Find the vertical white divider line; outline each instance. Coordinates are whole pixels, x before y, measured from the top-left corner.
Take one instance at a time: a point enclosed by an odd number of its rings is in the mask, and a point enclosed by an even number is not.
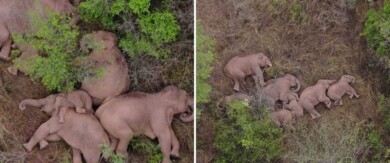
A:
[[[196,7],[196,0],[193,0],[193,4],[194,8],[193,13],[194,11],[194,24],[193,22],[194,28],[192,29],[194,29],[193,33],[194,33],[194,53],[194,85],[194,108],[193,112],[194,116],[194,163],[198,162],[197,161],[197,143],[196,143],[197,138],[196,136],[197,130],[196,125],[197,127],[197,116],[196,114],[197,106],[196,93],[197,95],[196,88],[196,65],[197,67],[196,60],[196,47],[197,41],[196,43],[197,29],[197,19],[196,12],[197,14]]]

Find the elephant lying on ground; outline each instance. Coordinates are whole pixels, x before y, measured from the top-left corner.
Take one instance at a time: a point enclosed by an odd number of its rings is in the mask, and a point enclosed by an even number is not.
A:
[[[288,103],[288,96],[290,92],[294,92],[296,93],[300,90],[301,84],[299,80],[294,76],[290,74],[287,74],[282,77],[268,81],[267,80],[267,84],[262,90],[265,95],[269,96],[276,101],[276,100],[280,100],[284,103],[282,104],[285,105]],[[295,87],[297,88],[292,90],[292,87]]]
[[[54,109],[54,114],[59,115],[59,122],[62,123],[64,122],[64,115],[69,108],[75,108],[77,113],[85,113],[88,111],[93,113],[92,106],[92,100],[90,96],[85,91],[79,90],[75,90],[68,93],[62,93],[58,94],[50,95],[45,98],[39,99],[26,99],[21,102],[20,102],[19,106],[20,110],[24,110],[26,109],[26,105],[28,105],[36,107],[42,107],[42,111],[48,112],[49,110]]]
[[[295,93],[290,93],[287,97],[289,101],[289,102],[286,106],[287,109],[291,110],[292,113],[296,118],[304,116],[303,115],[303,109],[299,103],[298,101],[299,101],[298,95]]]
[[[250,96],[244,93],[234,93],[234,94],[220,98],[217,102],[217,108],[222,109],[224,106],[232,101],[237,100],[248,101],[246,102],[251,103],[254,99],[254,97],[252,96]]]
[[[164,157],[162,163],[170,163],[170,156],[179,157],[179,142],[171,126],[172,121],[175,114],[180,114],[180,119],[185,122],[190,122],[194,120],[193,109],[194,101],[185,91],[175,86],[169,86],[157,93],[153,93],[133,92],[114,97],[106,101],[97,109],[96,114],[105,129],[109,134],[112,149],[116,149],[116,153],[125,156],[127,159],[127,148],[132,137],[142,135],[144,135],[152,139],[157,137]]]
[[[65,121],[64,123],[59,123],[59,116],[53,113],[54,109],[49,110],[45,110],[45,112],[52,115],[52,117],[38,128],[28,143],[22,145],[27,151],[31,152],[34,146],[39,143],[41,149],[47,146],[49,141],[57,141],[62,139],[68,144],[72,147],[73,155],[73,163],[82,163],[81,153],[83,155],[87,163],[98,163],[100,159],[100,155],[102,151],[103,144],[109,144],[109,139],[106,133],[100,123],[93,114],[80,114],[76,113],[73,109],[67,109],[64,115]]]
[[[286,127],[292,130],[293,131],[295,131],[295,127],[291,124],[295,123],[295,120],[293,115],[292,112],[286,109],[280,109],[273,112],[270,112],[269,115],[270,119],[274,122],[277,127]]]
[[[330,99],[326,96],[326,92],[330,85],[336,82],[336,80],[325,80],[321,79],[317,81],[316,85],[308,87],[304,89],[300,96],[299,103],[302,106],[311,116],[313,120],[322,116],[316,111],[314,107],[321,102],[326,104],[326,105],[329,109],[331,105],[331,103]]]
[[[268,57],[266,56],[262,53],[256,53],[258,54],[254,54],[243,56],[236,56],[229,60],[229,62],[225,65],[224,70],[224,71],[229,78],[233,79],[234,83],[234,90],[239,92],[240,84],[242,85],[245,84],[245,77],[251,75],[255,81],[256,85],[256,87],[260,84],[261,86],[265,86],[262,67],[263,68],[268,66],[272,66],[272,64]]]
[[[63,15],[71,14],[73,18],[71,23],[76,24],[79,19],[75,8],[70,4],[68,0],[0,0],[0,47],[2,47],[0,54],[0,59],[9,60],[9,53],[11,49],[12,40],[11,39],[11,35],[16,34],[24,34],[29,32],[33,32],[30,23],[30,19],[28,15],[32,12],[41,16],[47,15],[47,12],[42,13],[42,11],[54,11],[59,13]]]
[[[103,69],[103,75],[96,75],[89,78],[85,78],[82,84],[82,89],[86,91],[92,96],[94,104],[99,105],[105,100],[112,97],[119,95],[129,90],[130,82],[128,72],[128,65],[125,60],[117,46],[118,39],[114,33],[107,32],[103,31],[99,31],[91,34],[86,35],[80,42],[81,49],[86,51],[91,50],[93,51],[89,54],[87,64],[92,64],[98,69]]]
[[[353,88],[353,87],[350,86],[350,83],[355,83],[355,77],[354,77],[350,75],[343,75],[336,83],[331,85],[328,90],[327,94],[330,99],[335,100],[334,103],[334,105],[343,105],[342,98],[342,97],[344,94],[348,94],[350,99],[352,99],[355,95],[356,99],[360,97]]]

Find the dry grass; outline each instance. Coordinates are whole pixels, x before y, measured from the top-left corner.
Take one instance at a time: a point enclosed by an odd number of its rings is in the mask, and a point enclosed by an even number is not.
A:
[[[368,65],[379,63],[372,57],[374,53],[366,48],[364,39],[359,35],[363,28],[364,14],[367,10],[368,2],[358,1],[356,5],[347,4],[345,0],[332,1],[328,0],[324,1],[317,0],[311,1],[287,0],[266,0],[262,1],[250,0],[241,1],[227,0],[199,0],[197,6],[198,10],[197,14],[204,29],[207,33],[216,39],[217,60],[213,74],[209,82],[213,86],[212,99],[216,100],[222,96],[233,94],[233,83],[224,74],[222,70],[225,63],[232,57],[239,54],[261,52],[265,53],[271,60],[273,68],[266,71],[265,79],[271,79],[287,73],[295,75],[301,82],[303,88],[315,84],[318,79],[339,79],[342,74],[349,74],[355,76],[357,82],[353,86],[362,97],[354,100],[344,99],[346,105],[328,110],[321,104],[316,109],[323,115],[320,120],[310,121],[305,113],[306,122],[298,125],[304,125],[310,130],[314,130],[316,126],[331,126],[330,122],[335,121],[339,122],[343,125],[351,123],[356,123],[362,120],[376,117],[376,109],[377,95],[382,85],[380,74]],[[199,151],[208,158],[214,155],[211,145],[214,140],[206,138],[204,144],[210,144],[210,147],[203,146]],[[216,118],[212,115],[204,116],[212,112],[206,112],[201,116],[213,117],[200,121],[199,127],[203,124],[210,124]],[[247,79],[246,92],[254,93],[254,85],[251,79]],[[291,141],[286,141],[285,146],[287,150],[296,148]],[[204,130],[213,130],[212,125],[206,125]],[[198,131],[200,139],[206,137],[200,135],[207,133]],[[353,125],[347,132],[352,134],[354,129]],[[297,133],[302,132],[304,128],[299,128]]]

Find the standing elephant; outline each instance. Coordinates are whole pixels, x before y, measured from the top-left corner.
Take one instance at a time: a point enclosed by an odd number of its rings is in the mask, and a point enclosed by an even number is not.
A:
[[[172,121],[175,114],[180,114],[180,119],[185,122],[191,122],[194,118],[192,111],[194,103],[193,98],[188,96],[188,95],[185,91],[174,86],[169,86],[157,93],[153,93],[133,92],[114,97],[106,101],[97,109],[96,114],[105,129],[109,134],[111,142],[111,148],[115,150],[117,154],[121,154],[127,158],[127,148],[132,137],[142,135],[144,135],[152,139],[158,138],[164,158],[163,159],[163,163],[170,163],[170,156],[179,157],[179,142],[171,126]]]
[[[119,95],[129,90],[130,82],[128,72],[128,65],[117,46],[118,39],[114,33],[103,31],[99,31],[91,34],[86,35],[80,42],[81,49],[86,51],[93,50],[88,57],[88,64],[92,64],[98,69],[103,69],[103,75],[98,74],[92,77],[88,77],[83,80],[81,88],[87,92],[92,96],[94,104],[99,105],[105,100],[112,97]]]
[[[343,105],[342,98],[342,97],[344,94],[348,94],[350,99],[352,99],[355,95],[356,99],[360,97],[353,88],[353,87],[350,86],[350,83],[355,83],[355,77],[354,77],[350,75],[343,75],[339,80],[339,81],[329,87],[327,94],[330,99],[335,100],[334,105]]]
[[[12,40],[11,39],[11,35],[16,34],[23,34],[33,32],[32,28],[30,24],[30,19],[28,15],[30,13],[36,13],[40,16],[47,15],[47,12],[42,13],[41,11],[53,11],[63,15],[69,14],[72,15],[72,23],[76,24],[79,19],[75,8],[70,4],[68,0],[0,0],[0,46],[2,48],[0,52],[0,59],[9,60],[9,53],[11,49]]]
[[[292,130],[293,131],[295,131],[295,127],[291,124],[295,123],[295,120],[293,115],[292,112],[286,109],[280,109],[270,113],[269,114],[270,119],[274,122],[277,127],[286,127]]]
[[[100,123],[97,119],[93,114],[80,114],[76,113],[73,109],[66,109],[66,113],[64,114],[66,122],[62,123],[59,123],[59,115],[53,114],[54,108],[47,110],[45,110],[46,113],[52,115],[52,117],[38,128],[28,143],[24,144],[23,145],[26,150],[30,152],[32,151],[33,147],[39,143],[41,149],[47,146],[49,141],[57,141],[62,139],[68,144],[72,147],[73,155],[73,163],[82,163],[81,153],[83,155],[87,163],[98,163],[100,159],[100,155],[102,151],[103,144],[109,144],[109,140],[108,136]]]
[[[301,84],[299,80],[294,76],[290,74],[285,74],[284,76],[276,79],[273,79],[269,81],[267,81],[267,84],[262,90],[265,95],[270,97],[276,100],[280,100],[279,99],[283,102],[283,105],[286,105],[288,102],[288,96],[290,93],[291,92],[297,93],[300,89],[301,88]],[[292,87],[296,87],[296,89],[292,89]]]
[[[235,91],[239,91],[240,85],[245,84],[245,77],[251,75],[255,81],[256,84],[256,88],[260,83],[261,87],[265,85],[262,68],[269,66],[272,66],[272,64],[268,57],[266,56],[262,53],[256,53],[258,54],[254,54],[243,56],[236,56],[229,60],[229,62],[225,65],[224,70],[224,71],[229,78],[233,79],[234,83],[234,89]]]
[[[22,111],[26,109],[26,105],[28,105],[36,107],[42,107],[42,111],[48,112],[54,109],[53,115],[54,114],[59,115],[59,122],[62,123],[64,122],[64,113],[65,115],[67,109],[70,108],[75,108],[77,113],[86,113],[87,111],[92,112],[93,112],[92,107],[92,101],[90,96],[85,91],[79,90],[74,90],[74,91],[67,93],[62,93],[58,94],[50,95],[45,98],[39,99],[26,99],[21,102],[20,101],[19,107]]]
[[[335,80],[327,80],[321,79],[317,81],[316,85],[308,87],[304,89],[300,96],[299,103],[311,116],[313,120],[322,116],[316,111],[314,107],[321,102],[326,104],[326,105],[329,109],[331,105],[331,103],[330,99],[326,96],[326,92],[330,85],[337,81]]]

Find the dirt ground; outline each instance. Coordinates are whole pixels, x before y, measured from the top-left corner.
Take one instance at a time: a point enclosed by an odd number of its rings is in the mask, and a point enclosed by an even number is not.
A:
[[[279,77],[287,72],[295,76],[302,82],[302,89],[315,84],[318,79],[339,79],[341,75],[348,74],[356,76],[356,83],[352,85],[361,97],[351,100],[346,97],[343,98],[344,106],[337,106],[327,110],[323,104],[316,107],[322,117],[317,120],[311,120],[309,115],[305,113],[304,117],[298,120],[298,133],[302,133],[304,129],[312,129],[321,124],[331,124],[335,122],[341,124],[352,124],[351,131],[358,126],[359,122],[378,120],[377,113],[377,103],[379,92],[388,93],[388,88],[383,81],[385,80],[374,52],[366,46],[365,38],[360,35],[363,30],[363,25],[365,18],[365,14],[370,4],[365,1],[356,1],[355,5],[343,0],[332,1],[328,0],[324,1],[317,0],[311,1],[283,0],[279,1],[273,0],[258,1],[254,0],[237,1],[233,0],[197,0],[197,16],[205,32],[215,39],[216,45],[216,60],[213,73],[209,81],[213,88],[211,95],[211,101],[233,93],[233,82],[223,74],[223,67],[228,60],[234,56],[244,54],[261,52],[267,55],[273,64],[272,68],[266,71],[265,76],[266,80]],[[215,119],[212,113],[214,104],[210,104],[210,108],[203,111],[197,126],[197,139],[203,143],[197,148],[198,162],[211,162],[217,154],[212,145],[214,134],[213,123]],[[283,157],[288,158],[288,151],[294,152],[297,147],[293,142],[293,134],[285,133],[283,141],[283,154],[281,162],[288,160]],[[247,78],[246,88],[248,92],[253,92],[255,88],[251,78]],[[379,8],[383,2],[379,1],[371,5],[375,8]]]

